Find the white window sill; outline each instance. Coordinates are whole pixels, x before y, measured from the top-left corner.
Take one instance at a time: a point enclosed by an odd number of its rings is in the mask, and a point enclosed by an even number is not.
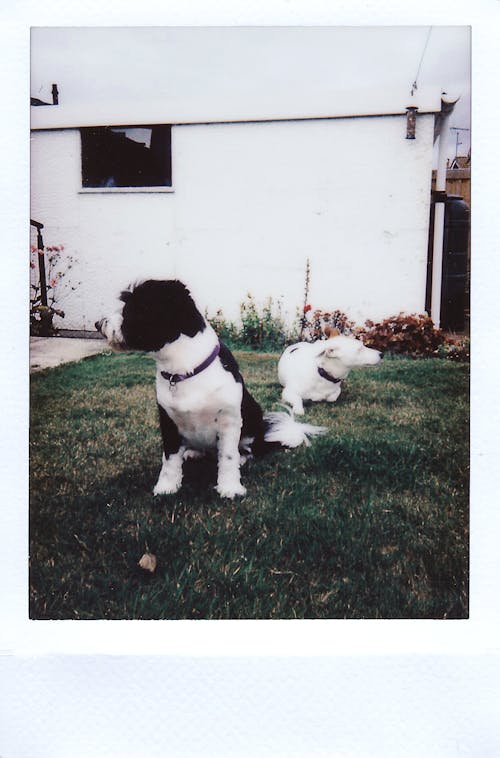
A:
[[[82,188],[78,190],[79,194],[110,194],[151,193],[174,193],[174,187],[124,187]]]

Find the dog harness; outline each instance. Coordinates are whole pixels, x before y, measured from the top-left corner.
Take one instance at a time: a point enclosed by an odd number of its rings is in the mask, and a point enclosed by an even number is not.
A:
[[[190,378],[200,373],[210,365],[216,358],[219,354],[220,350],[220,343],[217,343],[211,354],[200,364],[192,371],[184,374],[172,374],[165,371],[161,371],[162,377],[169,381],[170,385],[173,386],[180,382]]]
[[[318,372],[321,377],[333,383],[340,383],[342,380],[339,378],[334,377],[327,372],[321,367],[318,367]]]

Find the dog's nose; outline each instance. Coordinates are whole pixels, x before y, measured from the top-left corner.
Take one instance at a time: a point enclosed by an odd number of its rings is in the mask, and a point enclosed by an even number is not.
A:
[[[102,327],[104,320],[105,319],[102,319],[95,322],[95,329],[99,332],[101,332]]]
[[[384,353],[380,351],[379,350],[379,355],[380,359],[383,359],[384,357]]]

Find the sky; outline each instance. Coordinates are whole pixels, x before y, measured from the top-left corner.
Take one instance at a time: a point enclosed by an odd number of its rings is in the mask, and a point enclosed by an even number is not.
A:
[[[470,30],[467,26],[313,27],[233,27],[135,27],[33,28],[31,36],[31,96],[51,102],[51,84],[57,81],[61,104],[78,105],[127,101],[139,104],[152,98],[164,102],[175,112],[185,113],[188,103],[195,115],[232,112],[250,117],[270,109],[288,115],[305,110],[327,113],[353,93],[359,98],[386,99],[392,92],[400,103],[404,97],[410,102],[413,82],[417,82],[417,95],[424,89],[436,89],[460,97],[449,125],[470,129]],[[466,154],[469,147],[470,132],[461,130],[459,154]],[[453,131],[449,151],[451,158],[455,153],[455,135]]]

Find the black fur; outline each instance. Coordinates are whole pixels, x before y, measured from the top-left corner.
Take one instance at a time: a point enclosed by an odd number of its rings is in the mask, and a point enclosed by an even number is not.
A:
[[[176,453],[179,451],[182,441],[179,433],[177,427],[160,404],[158,404],[160,424],[164,452],[166,457]]]
[[[220,348],[219,358],[220,358],[222,365],[224,369],[232,374],[235,380],[240,383],[244,384],[243,379],[239,370],[238,363],[229,349],[221,340],[219,340]]]
[[[131,290],[122,292],[120,300],[124,301],[122,331],[127,348],[150,352],[158,351],[167,343],[173,342],[182,334],[192,337],[197,333],[205,329],[205,322],[184,284],[176,280],[163,281],[157,280],[147,280]]]
[[[242,437],[253,437],[252,452],[256,455],[262,454],[267,451],[269,447],[269,443],[265,443],[264,438],[266,427],[261,407],[249,392],[246,387],[237,362],[233,355],[224,343],[220,342],[221,349],[219,355],[223,368],[231,373],[236,381],[242,384],[243,388],[243,392],[241,409],[242,419]]]

